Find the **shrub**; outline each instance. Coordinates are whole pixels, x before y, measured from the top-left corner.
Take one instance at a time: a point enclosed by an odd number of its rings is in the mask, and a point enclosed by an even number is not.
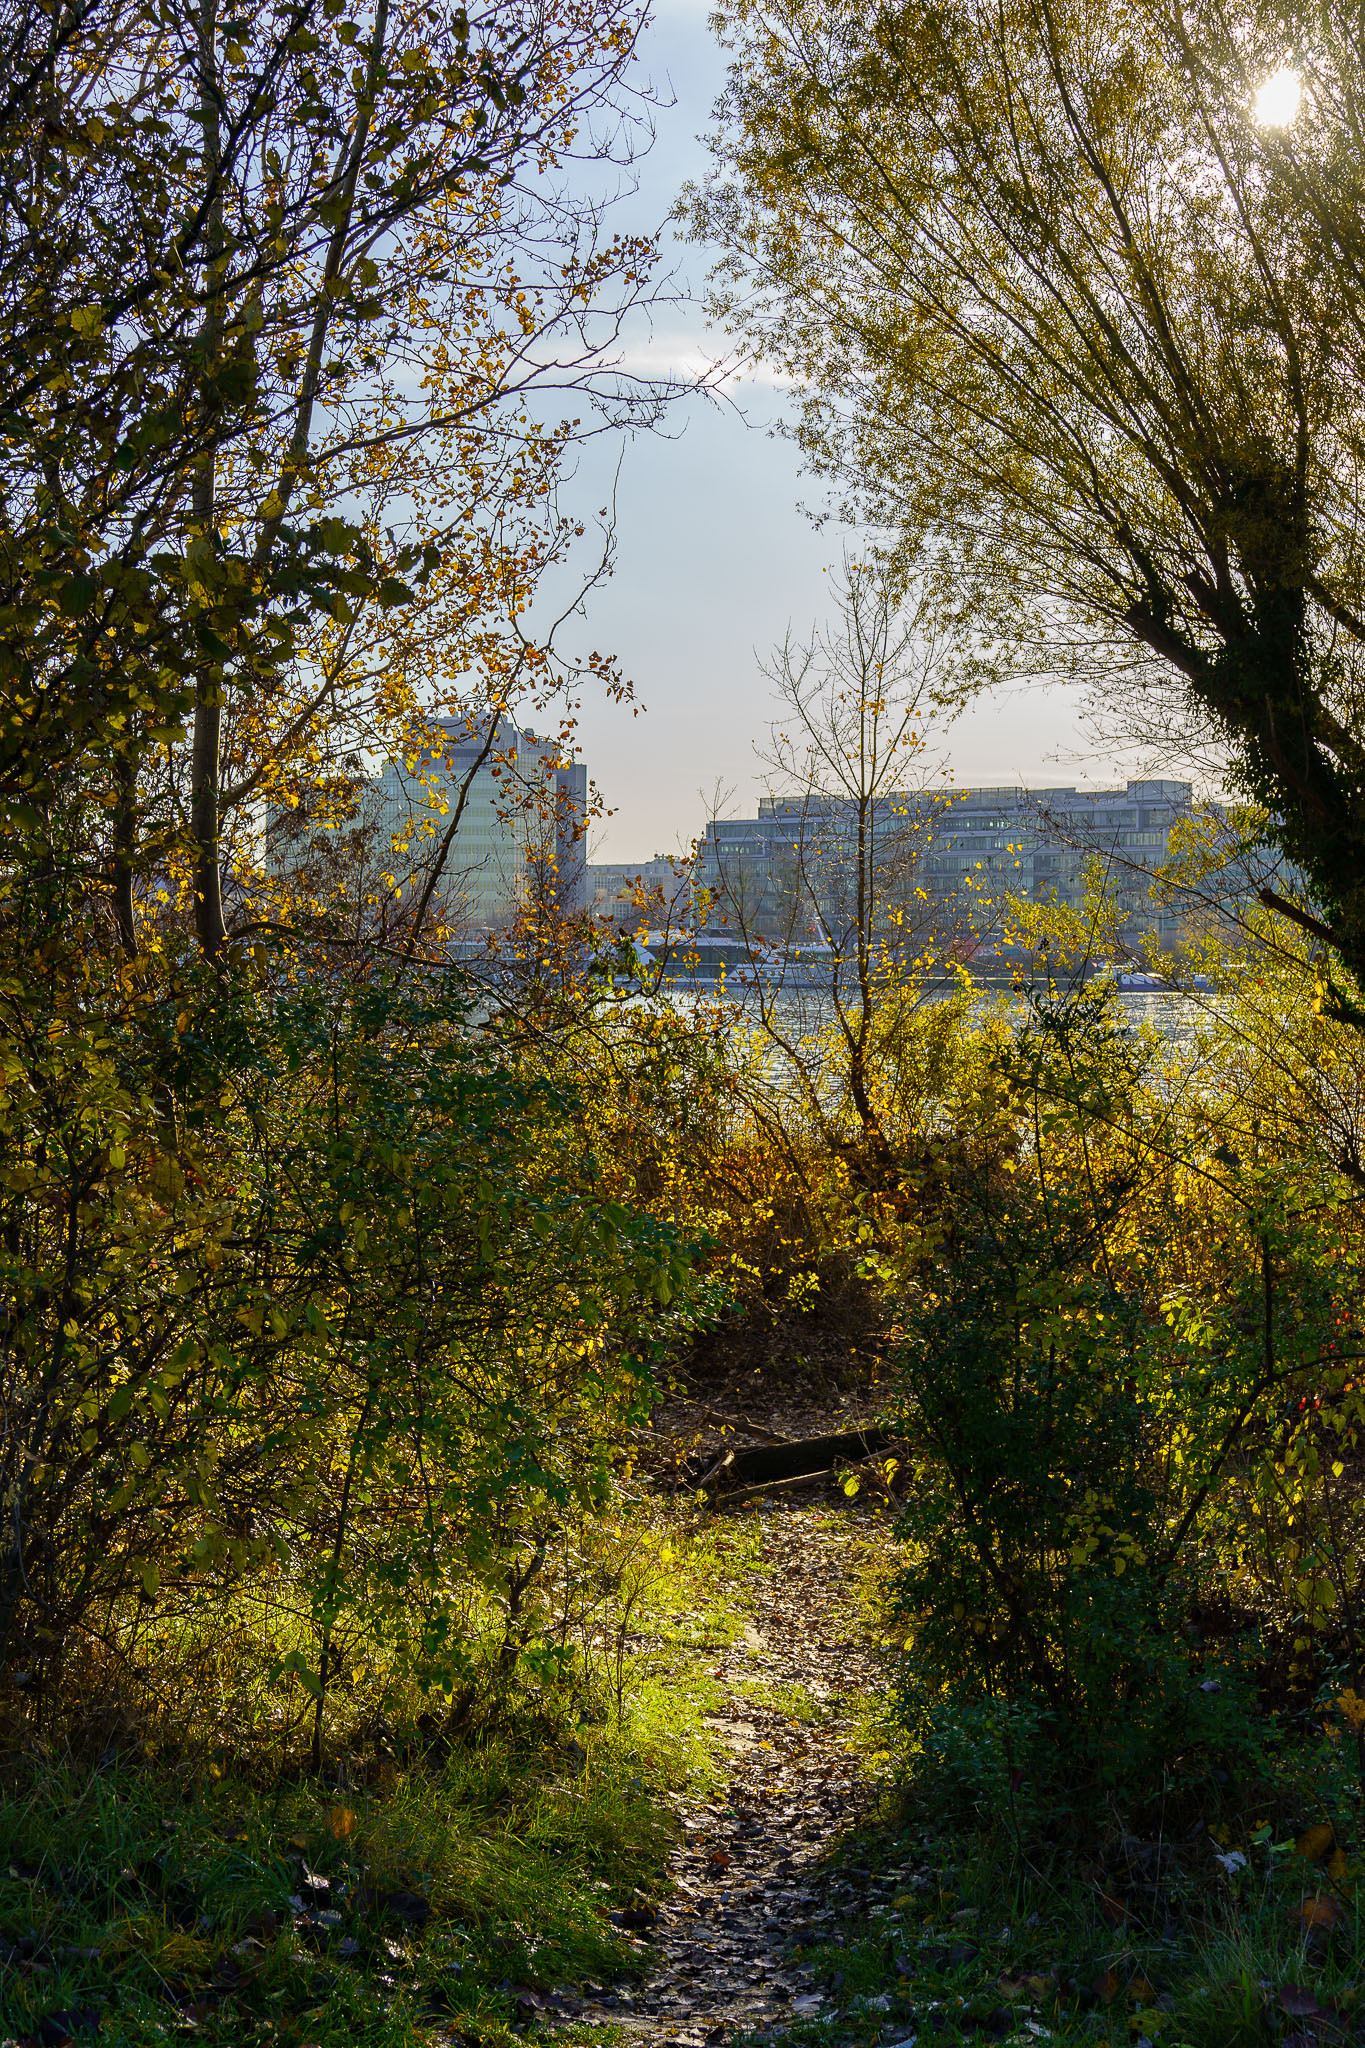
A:
[[[959,1190],[950,1231],[914,1248],[897,1369],[913,1464],[898,1530],[910,1553],[897,1593],[907,1643],[900,1699],[918,1742],[943,1759],[986,1744],[972,1769],[999,1783],[1045,1770],[1082,1798],[1115,1789],[1137,1803],[1250,1765],[1260,1740],[1248,1680],[1262,1650],[1253,1626],[1219,1632],[1203,1626],[1235,1567],[1227,1517],[1242,1474],[1276,1456],[1278,1417],[1321,1379],[1323,1350],[1340,1314],[1331,1186],[1305,1161],[1293,1175],[1217,1161],[1206,1147],[1183,1154],[1153,1046],[1125,1034],[1108,998],[1096,992],[1037,1004],[1017,1036],[992,1050],[988,1099],[998,1142]]]
[[[440,974],[409,986],[282,965],[238,979],[63,960],[40,992],[18,971],[0,990],[0,1066],[10,1092],[0,1173],[0,1257],[9,1312],[1,1369],[8,1543],[0,1568],[4,1659],[31,1692],[55,1685],[74,1641],[130,1642],[152,1609],[164,1617],[246,1587],[256,1603],[262,1657],[314,1694],[318,1752],[325,1690],[342,1667],[379,1650],[446,1694],[470,1683],[480,1639],[506,1679],[540,1632],[537,1581],[568,1520],[605,1504],[621,1426],[649,1404],[652,1364],[670,1328],[691,1316],[690,1265],[678,1230],[604,1195],[574,1093],[474,1034],[459,978]]]

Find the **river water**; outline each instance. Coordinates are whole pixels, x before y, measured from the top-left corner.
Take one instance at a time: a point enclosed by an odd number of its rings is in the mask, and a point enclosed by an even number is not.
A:
[[[1207,994],[1193,995],[1170,990],[1118,991],[1116,998],[1120,1011],[1134,1030],[1153,1025],[1162,1038],[1176,1044],[1190,1042],[1213,999]],[[817,990],[782,990],[768,995],[768,1008],[774,1022],[785,1036],[814,1037],[834,1021],[834,1008],[828,994]],[[760,1018],[759,992],[730,981],[723,988],[673,985],[661,997],[685,1013],[715,1006],[758,1025]],[[982,1015],[999,1004],[1022,1015],[1027,1001],[1008,983],[977,983],[973,990],[973,1008]],[[946,983],[927,989],[922,1001],[929,1006],[953,998],[957,993],[956,985]]]

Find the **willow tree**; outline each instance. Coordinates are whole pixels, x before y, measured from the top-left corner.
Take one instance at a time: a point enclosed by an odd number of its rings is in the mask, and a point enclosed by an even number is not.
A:
[[[1217,725],[1238,771],[1308,880],[1307,902],[1283,906],[1358,973],[1365,969],[1365,557],[1360,524],[1365,332],[1365,46],[1359,10],[1117,0],[722,0],[717,22],[733,56],[715,143],[720,169],[691,203],[693,225],[729,250],[715,283],[718,309],[804,388],[803,445],[864,516],[886,523],[958,603],[977,674],[1012,665],[1177,687],[1190,713]]]

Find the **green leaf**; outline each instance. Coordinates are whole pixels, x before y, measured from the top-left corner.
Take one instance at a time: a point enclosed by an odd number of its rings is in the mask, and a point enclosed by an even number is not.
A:
[[[91,575],[77,574],[67,579],[60,589],[58,596],[59,609],[65,617],[76,618],[89,609],[98,592],[98,583]]]
[[[300,1652],[291,1651],[276,1662],[272,1669],[272,1678],[276,1680],[290,1676],[296,1676],[307,1692],[315,1699],[321,1698],[323,1690],[321,1679],[310,1667]]]

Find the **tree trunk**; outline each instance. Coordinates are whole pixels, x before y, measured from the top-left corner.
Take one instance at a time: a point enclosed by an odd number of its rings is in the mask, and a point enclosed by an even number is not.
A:
[[[127,752],[118,754],[115,763],[115,810],[113,832],[113,867],[112,886],[113,910],[120,943],[131,957],[138,950],[133,888],[136,823],[137,760],[130,735]]]
[[[216,538],[216,454],[212,441],[212,420],[217,408],[215,376],[220,353],[225,311],[220,291],[223,262],[222,195],[218,186],[221,152],[220,102],[216,64],[216,0],[201,0],[198,52],[203,171],[210,197],[206,242],[206,270],[209,292],[203,325],[205,426],[209,444],[196,463],[192,486],[192,511],[195,536],[212,547]],[[193,886],[196,930],[204,956],[216,962],[226,939],[222,900],[219,797],[222,718],[222,679],[217,664],[205,659],[197,675],[191,765],[191,833],[194,850]]]

